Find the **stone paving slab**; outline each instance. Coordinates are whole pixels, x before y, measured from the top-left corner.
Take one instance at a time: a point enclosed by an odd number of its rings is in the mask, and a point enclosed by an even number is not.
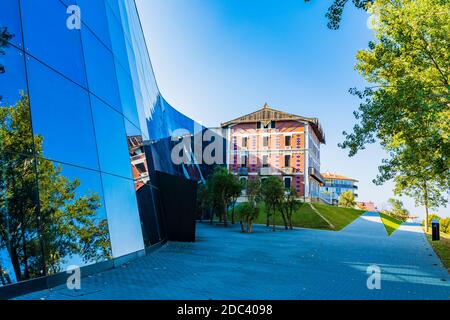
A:
[[[367,212],[340,232],[319,230],[301,229],[286,231],[280,228],[275,232],[264,226],[254,226],[254,234],[242,234],[238,225],[226,228],[202,223],[197,224],[197,243],[169,243],[156,252],[121,267],[82,279],[82,288],[79,292],[70,291],[64,286],[23,296],[18,299],[256,299],[450,299],[450,277],[427,241],[419,225],[406,222],[389,237],[378,214]],[[367,288],[367,268],[371,264],[381,268],[381,290],[371,290]]]

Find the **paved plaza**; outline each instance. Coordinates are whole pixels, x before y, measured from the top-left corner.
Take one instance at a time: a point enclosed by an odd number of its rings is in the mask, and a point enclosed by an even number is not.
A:
[[[197,243],[169,243],[154,253],[117,268],[82,279],[80,291],[69,291],[65,285],[19,297],[23,299],[450,299],[450,277],[427,241],[419,225],[411,223],[404,224],[389,237],[377,213],[366,213],[340,232],[303,229],[285,231],[280,228],[275,232],[264,226],[254,226],[254,234],[242,234],[237,223],[234,227],[212,226],[205,222],[197,224]],[[369,290],[367,286],[367,267],[377,265],[381,270],[381,289]]]

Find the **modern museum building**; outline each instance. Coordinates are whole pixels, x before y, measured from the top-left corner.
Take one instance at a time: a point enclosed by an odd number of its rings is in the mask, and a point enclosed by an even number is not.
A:
[[[167,240],[192,240],[192,216],[171,216],[169,212],[191,212],[195,202],[195,186],[203,177],[205,169],[194,162],[175,165],[171,159],[171,151],[175,143],[174,133],[193,136],[204,128],[169,105],[160,94],[156,83],[134,0],[1,0],[0,5],[0,298],[9,297],[32,290],[42,289],[62,282],[69,266],[79,266],[86,274],[110,268],[145,254]]]

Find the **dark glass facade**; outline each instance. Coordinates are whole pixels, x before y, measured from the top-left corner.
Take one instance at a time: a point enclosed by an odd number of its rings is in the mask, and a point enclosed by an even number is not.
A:
[[[1,0],[0,8],[0,287],[65,271],[69,265],[84,266],[134,253],[165,239],[164,222],[160,212],[159,190],[153,183],[154,172],[158,171],[195,180],[203,179],[202,169],[194,162],[190,165],[176,165],[171,160],[171,151],[176,141],[172,138],[177,131],[180,136],[200,134],[205,129],[169,105],[160,94],[155,80],[134,0]],[[70,27],[71,18],[81,17],[80,29]],[[81,10],[79,15],[67,8],[76,4]]]

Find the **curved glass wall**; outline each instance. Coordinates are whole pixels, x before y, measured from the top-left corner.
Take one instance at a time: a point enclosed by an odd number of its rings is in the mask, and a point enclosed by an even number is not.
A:
[[[64,271],[70,265],[83,266],[136,252],[165,238],[164,224],[158,210],[159,200],[158,190],[152,183],[154,170],[197,180],[202,178],[202,172],[194,160],[191,165],[175,165],[171,160],[171,150],[175,143],[173,135],[195,135],[205,129],[172,107],[160,95],[153,72],[134,0],[40,0],[1,0],[0,5],[0,287],[31,279]]]

